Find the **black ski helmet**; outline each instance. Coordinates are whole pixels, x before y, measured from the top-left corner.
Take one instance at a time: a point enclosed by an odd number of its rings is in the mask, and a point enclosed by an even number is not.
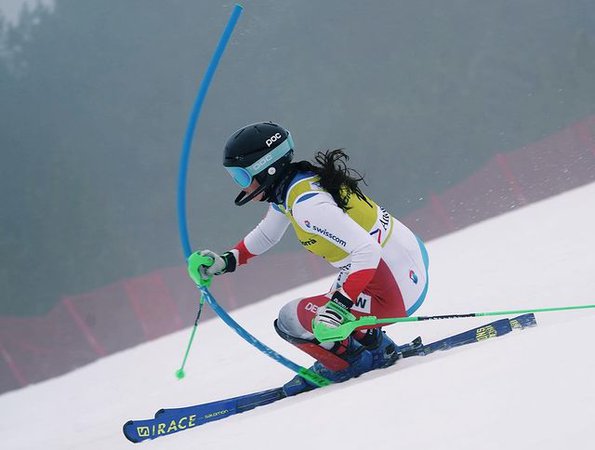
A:
[[[228,140],[225,147],[223,164],[234,180],[243,188],[248,187],[255,178],[260,187],[248,195],[242,190],[235,200],[235,204],[239,206],[244,205],[264,191],[267,198],[275,185],[287,171],[292,160],[294,144],[289,131],[281,126],[272,122],[261,122],[248,125],[235,132]]]

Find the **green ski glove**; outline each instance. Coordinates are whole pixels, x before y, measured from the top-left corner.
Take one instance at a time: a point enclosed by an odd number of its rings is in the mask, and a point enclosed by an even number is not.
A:
[[[235,271],[236,265],[236,260],[234,254],[230,251],[220,255],[210,250],[203,250],[192,253],[188,259],[188,273],[191,279],[199,286],[210,286],[213,276]]]

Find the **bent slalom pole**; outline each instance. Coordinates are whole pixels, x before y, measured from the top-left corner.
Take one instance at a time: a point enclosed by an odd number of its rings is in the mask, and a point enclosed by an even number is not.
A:
[[[500,311],[471,313],[427,316],[418,316],[394,318],[387,318],[379,319],[374,316],[364,316],[356,320],[345,323],[336,328],[330,328],[322,324],[313,324],[314,336],[321,342],[341,341],[345,339],[357,328],[367,326],[373,326],[383,324],[391,324],[405,322],[416,322],[421,321],[462,318],[507,315],[511,315],[532,313],[562,311],[588,309],[595,308],[595,304],[587,305],[531,309]]]
[[[180,163],[178,185],[178,221],[180,237],[185,258],[187,261],[192,253],[187,225],[186,204],[186,195],[187,173],[189,157],[196,126],[205,97],[219,62],[243,9],[241,5],[236,4],[211,60],[201,84],[190,117],[185,137]],[[242,338],[262,352],[319,387],[331,384],[329,380],[287,359],[262,343],[239,325],[216,301],[208,289],[209,281],[198,285],[201,295],[199,310],[181,368],[176,372],[176,376],[181,379],[184,375],[184,366],[194,337],[205,299],[214,311],[224,322],[238,333]],[[201,265],[210,265],[208,260]]]
[[[222,56],[243,9],[241,5],[236,4],[233,11],[223,32],[201,83],[189,120],[184,140],[179,169],[177,195],[178,221],[179,233],[185,259],[192,253],[187,225],[186,202],[187,168],[193,139],[197,122],[209,87]],[[181,367],[176,372],[176,377],[181,380],[185,375],[184,369],[192,343],[194,339],[202,312],[205,298],[204,292],[201,296],[199,303],[199,308],[185,353]]]

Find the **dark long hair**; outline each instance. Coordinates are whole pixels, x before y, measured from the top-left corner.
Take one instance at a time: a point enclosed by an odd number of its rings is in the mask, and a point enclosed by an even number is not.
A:
[[[343,149],[334,149],[336,150],[318,151],[314,159],[315,164],[308,161],[303,161],[296,163],[298,170],[303,171],[309,171],[313,172],[320,177],[320,182],[321,187],[331,194],[338,206],[345,212],[349,209],[347,205],[352,194],[365,201],[371,206],[364,194],[361,191],[358,185],[360,181],[366,184],[364,177],[355,170],[348,167],[346,163],[349,159],[348,155],[344,153]]]

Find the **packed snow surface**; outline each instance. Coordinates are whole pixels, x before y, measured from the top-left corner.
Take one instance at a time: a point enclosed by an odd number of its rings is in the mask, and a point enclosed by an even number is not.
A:
[[[595,404],[595,310],[537,314],[538,327],[423,358],[412,358],[341,385],[336,385],[140,445],[147,449],[306,449],[310,448],[371,449],[579,449],[594,448]],[[69,449],[100,450],[133,448],[120,431],[126,420],[150,418],[161,407],[186,406],[279,386],[294,375],[247,344],[218,319],[201,323],[186,369],[187,377],[181,382],[173,376],[182,359],[191,328],[100,360],[67,375],[0,396],[2,449],[63,450]],[[595,184],[591,184],[465,229],[429,243],[431,287],[426,301],[417,314],[423,315],[547,307],[594,303],[595,271]],[[312,360],[279,338],[271,327],[279,307],[293,298],[327,291],[331,277],[267,299],[232,313],[238,322],[272,348],[306,367]],[[388,328],[389,335],[400,343],[419,335],[427,342],[491,321],[485,318],[399,324]]]

